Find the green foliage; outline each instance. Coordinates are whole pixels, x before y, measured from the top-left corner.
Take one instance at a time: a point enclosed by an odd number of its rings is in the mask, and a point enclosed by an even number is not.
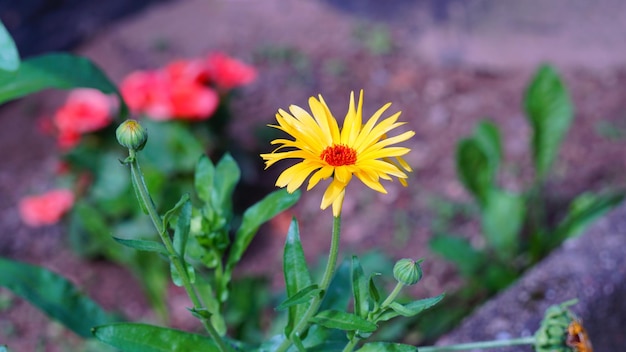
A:
[[[30,302],[52,318],[59,321],[78,335],[87,338],[91,337],[91,327],[114,322],[117,318],[103,310],[99,305],[82,293],[70,282],[57,274],[43,268],[7,259],[0,258],[0,286],[8,288],[16,294]]]
[[[20,59],[18,51],[12,38],[5,27],[0,20],[0,70],[10,71],[14,71],[18,70],[20,63]]]
[[[159,352],[192,351],[194,350],[212,352],[220,352],[213,340],[204,336],[193,334],[179,330],[164,328],[145,324],[131,323],[116,323],[105,325],[97,326],[93,328],[93,335],[101,341],[127,352]]]
[[[460,141],[457,146],[456,161],[458,178],[474,199],[479,211],[482,233],[485,240],[485,248],[475,248],[466,240],[450,234],[443,226],[435,229],[436,235],[430,242],[431,249],[443,257],[453,262],[467,281],[467,289],[451,296],[461,302],[458,306],[468,306],[473,302],[485,298],[509,285],[525,270],[567,239],[580,233],[597,218],[607,213],[623,200],[624,192],[609,192],[602,194],[583,193],[572,201],[567,212],[561,211],[559,222],[548,221],[546,205],[548,193],[542,188],[551,166],[557,157],[560,146],[573,120],[573,107],[565,86],[555,69],[549,66],[543,66],[538,69],[528,86],[524,98],[524,107],[532,132],[532,137],[529,149],[535,169],[534,179],[527,188],[517,192],[503,189],[497,184],[503,156],[500,134],[496,125],[487,121],[480,122],[472,135]]]
[[[4,82],[0,87],[0,104],[18,98],[49,88],[68,89],[83,87],[98,89],[106,94],[116,94],[120,102],[120,115],[124,117],[127,113],[127,108],[117,88],[97,66],[90,59],[74,55],[63,53],[47,54],[30,58],[23,61],[15,71],[0,71],[0,82]]]

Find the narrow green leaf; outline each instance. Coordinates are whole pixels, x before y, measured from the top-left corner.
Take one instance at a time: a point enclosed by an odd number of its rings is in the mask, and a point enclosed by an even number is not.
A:
[[[180,199],[175,205],[174,207],[166,212],[162,218],[162,224],[164,229],[168,229],[169,228],[169,224],[172,218],[178,215],[179,212],[182,207],[188,202],[189,202],[189,195],[187,194],[183,194]]]
[[[521,230],[526,210],[524,199],[521,195],[499,190],[494,188],[489,192],[487,201],[482,213],[482,227],[483,233],[488,243],[502,259],[509,259],[517,250]]]
[[[33,57],[22,61],[18,69],[14,72],[0,71],[0,82],[4,82],[0,87],[0,104],[18,98],[49,88],[66,89],[71,89],[83,87],[97,89],[106,94],[116,94],[120,103],[120,116],[125,117],[128,113],[128,109],[115,85],[107,77],[100,68],[87,58],[65,53],[54,53]]]
[[[296,219],[294,218],[291,223],[287,236],[285,246],[283,257],[283,268],[287,294],[288,297],[292,297],[305,288],[312,285],[312,279],[306,261],[300,240],[298,224]],[[289,307],[288,316],[288,322],[285,328],[285,335],[289,336],[294,326],[304,315],[307,305],[297,305]]]
[[[184,262],[185,256],[186,247],[189,235],[191,220],[192,211],[192,207],[191,202],[187,200],[180,209],[174,233],[173,242],[174,248]]]
[[[348,331],[374,332],[377,328],[377,325],[358,316],[353,314],[337,310],[327,310],[317,313],[311,320],[311,321],[328,328],[338,329]]]
[[[460,141],[457,147],[456,156],[456,165],[458,177],[467,190],[468,190],[482,207],[487,201],[487,196],[491,188],[494,187],[494,181],[495,175],[490,166],[489,155],[483,149],[480,143],[472,138],[467,138]]]
[[[352,267],[351,274],[354,305],[354,311],[360,318],[366,318],[370,309],[370,301],[371,299],[369,295],[368,284],[361,265],[357,256],[352,256]]]
[[[375,307],[373,308],[375,308],[381,303],[382,303],[379,291],[374,280],[374,277],[382,275],[379,273],[374,273],[370,275],[368,282],[368,286],[369,294],[374,303]]]
[[[12,38],[10,34],[6,28],[0,20],[0,70],[12,71],[16,71],[19,67],[20,63],[20,59],[18,51]]]
[[[492,121],[484,120],[479,122],[474,131],[473,138],[480,146],[483,151],[487,156],[490,171],[492,175],[495,175],[499,167],[502,156],[502,147],[500,134],[496,125]]]
[[[568,238],[575,237],[581,233],[593,222],[620,204],[624,199],[624,192],[618,192],[600,195],[589,193],[584,193],[578,196],[570,205],[569,210],[565,218],[560,222],[555,231],[554,236],[555,245]]]
[[[317,283],[312,285],[308,286],[298,292],[284,301],[276,307],[276,310],[283,310],[292,306],[308,302],[315,296],[319,294],[322,290],[318,288]]]
[[[539,180],[546,174],[554,160],[573,119],[573,107],[565,85],[554,68],[547,65],[539,67],[525,93],[524,102],[525,111],[533,132],[531,146],[536,172],[536,176]]]
[[[235,238],[229,254],[225,271],[230,272],[234,266],[238,263],[261,225],[295,204],[300,196],[300,192],[288,193],[286,190],[282,189],[273,192],[257,203],[253,205],[244,212],[242,222],[235,235]]]
[[[212,162],[206,155],[202,155],[198,161],[195,171],[195,189],[197,194],[200,199],[207,203],[211,203],[211,196],[212,190],[214,186],[215,168]]]
[[[155,252],[163,255],[168,256],[169,254],[163,244],[159,242],[148,240],[143,240],[125,239],[116,237],[112,237],[115,241],[127,247],[128,247],[143,251]]]
[[[397,343],[379,342],[373,342],[364,344],[361,348],[356,351],[359,352],[416,352],[419,350],[416,347],[409,345]]]
[[[170,259],[170,273],[172,281],[176,286],[181,287],[183,286],[183,281],[173,261],[174,260],[171,256]]]
[[[17,295],[29,301],[50,317],[58,321],[77,334],[83,337],[91,337],[90,328],[97,325],[106,324],[116,320],[113,316],[104,311],[98,304],[82,293],[70,282],[61,276],[43,268],[6,259],[0,258],[0,286],[5,287],[12,291]]]
[[[144,324],[132,323],[116,323],[107,325],[98,326],[92,329],[93,335],[101,341],[126,352],[181,352],[194,351],[217,352],[221,351],[211,339],[207,337],[178,330]]]

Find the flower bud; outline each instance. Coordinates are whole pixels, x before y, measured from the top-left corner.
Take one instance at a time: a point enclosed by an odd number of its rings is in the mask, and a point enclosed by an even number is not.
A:
[[[540,327],[535,334],[535,341],[534,345],[535,351],[540,352],[592,352],[592,347],[589,338],[580,321],[567,307],[575,303],[574,300],[549,307],[546,311],[545,315]]]
[[[137,121],[132,119],[128,119],[121,124],[116,130],[116,136],[119,143],[123,146],[131,150],[138,151],[142,150],[146,143],[148,137],[147,130],[140,125]]]
[[[393,274],[395,279],[399,282],[405,285],[413,285],[420,281],[423,275],[423,273],[420,264],[423,260],[415,261],[411,259],[404,258],[396,262],[393,269]]]

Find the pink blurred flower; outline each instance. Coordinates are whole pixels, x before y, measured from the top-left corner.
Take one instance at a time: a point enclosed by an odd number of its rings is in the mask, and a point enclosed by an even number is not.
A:
[[[111,111],[115,106],[115,100],[95,89],[76,89],[70,93],[64,105],[57,111],[53,117],[54,124],[58,131],[58,139],[59,145],[63,148],[70,148],[76,145],[79,141],[82,134],[97,131],[109,125],[112,121]]]
[[[21,219],[27,225],[34,227],[53,224],[59,221],[62,216],[73,206],[74,200],[74,195],[70,190],[64,189],[57,189],[37,196],[29,196],[21,199],[18,206]]]
[[[219,98],[216,92],[206,85],[207,72],[201,61],[195,60],[178,60],[169,64],[163,69],[155,71],[137,71],[132,73],[122,82],[121,91],[124,98],[131,109],[136,113],[143,113],[152,119],[159,120],[179,119],[202,120],[211,117],[219,105]]]
[[[209,71],[211,80],[221,89],[231,89],[251,83],[256,79],[257,72],[253,67],[248,65],[221,52],[217,52],[210,55],[207,60],[208,69]]]

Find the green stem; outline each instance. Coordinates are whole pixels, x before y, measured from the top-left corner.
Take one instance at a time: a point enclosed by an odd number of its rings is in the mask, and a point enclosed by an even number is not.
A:
[[[339,245],[341,221],[341,216],[333,217],[333,224],[331,244],[328,261],[321,281],[318,287],[322,290],[322,294],[314,297],[310,305],[301,319],[294,328],[291,335],[296,336],[301,336],[302,334],[310,325],[309,321],[317,312],[325,295],[334,274],[339,250]],[[276,352],[285,352],[293,343],[290,336],[288,337],[277,347]]]
[[[404,286],[404,284],[400,282],[398,282],[392,291],[381,305],[381,308],[386,308],[389,304],[393,303],[395,299],[400,292]]]
[[[344,348],[342,351],[343,352],[351,352],[356,346],[360,340],[361,339],[356,336],[352,338]]]
[[[528,337],[506,340],[502,340],[486,341],[469,343],[446,346],[434,346],[418,347],[418,352],[439,352],[458,351],[475,349],[479,348],[488,349],[486,348],[505,347],[519,345],[530,345],[535,343],[535,339],[533,335]]]
[[[190,280],[184,263],[182,259],[175,250],[166,228],[164,227],[161,216],[158,213],[146,185],[134,150],[129,150],[129,155],[132,181],[137,189],[140,198],[139,201],[143,203],[165,247],[169,254],[169,257],[180,277],[184,288],[187,294],[192,302],[194,310],[205,310],[204,306],[193,286]],[[227,352],[229,351],[222,338],[210,322],[205,318],[200,318],[203,325],[221,352]]]

